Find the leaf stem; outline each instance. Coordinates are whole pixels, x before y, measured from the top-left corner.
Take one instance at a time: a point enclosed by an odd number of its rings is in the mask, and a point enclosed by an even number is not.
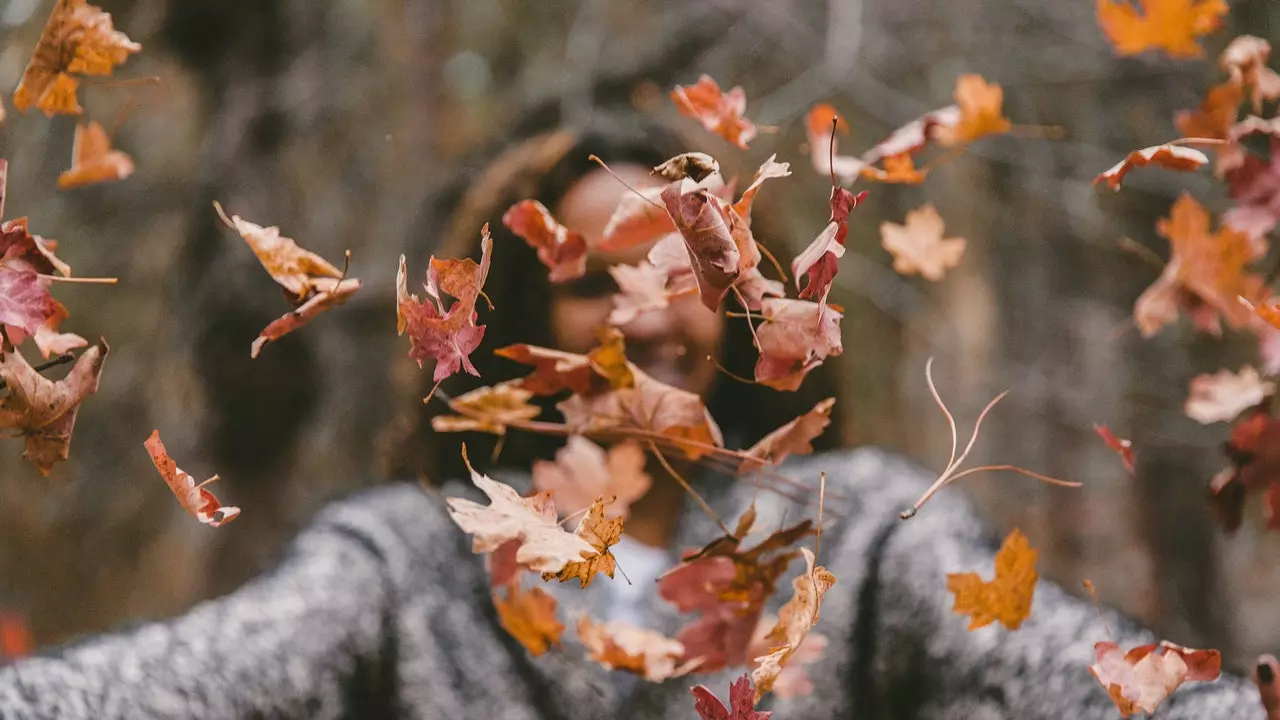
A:
[[[651,439],[648,444],[650,449],[663,467],[684,490],[717,525],[727,537],[733,534],[731,530],[706,501],[670,464]]]
[[[37,274],[40,279],[58,282],[78,284],[108,284],[113,285],[118,283],[118,278],[102,278],[66,277],[57,275]]]

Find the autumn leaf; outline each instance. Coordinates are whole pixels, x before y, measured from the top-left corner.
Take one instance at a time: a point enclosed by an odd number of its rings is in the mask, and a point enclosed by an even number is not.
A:
[[[1263,507],[1268,531],[1280,529],[1280,439],[1280,419],[1271,417],[1269,400],[1249,409],[1234,422],[1223,450],[1231,464],[1213,478],[1209,487],[1209,498],[1214,514],[1228,532],[1237,531],[1243,520],[1243,509],[1249,492],[1261,492],[1265,494]]]
[[[588,248],[585,238],[581,233],[570,230],[557,222],[546,207],[536,200],[522,200],[509,208],[504,214],[502,220],[506,227],[536,250],[538,258],[550,271],[550,282],[561,283],[581,277],[585,274]]]
[[[815,302],[782,298],[767,298],[761,303],[763,320],[756,333],[760,355],[755,366],[755,381],[778,390],[797,390],[808,372],[822,364],[827,357],[840,355],[843,351],[839,323],[843,315],[834,308]]]
[[[1190,649],[1163,640],[1158,646],[1154,644],[1138,646],[1126,652],[1114,642],[1099,642],[1095,644],[1096,663],[1090,666],[1090,671],[1107,692],[1123,718],[1140,711],[1150,714],[1175,690],[1187,681],[1214,681],[1221,675],[1221,658],[1218,651]]]
[[[1131,170],[1149,165],[1156,165],[1167,169],[1179,171],[1194,171],[1209,163],[1208,157],[1198,150],[1183,146],[1164,144],[1133,151],[1117,164],[1094,178],[1093,185],[1105,182],[1113,190],[1119,190],[1123,179]]]
[[[604,499],[598,497],[592,503],[584,518],[580,522],[574,534],[589,544],[595,553],[580,560],[569,561],[560,571],[543,571],[543,580],[558,579],[561,583],[576,579],[582,588],[588,587],[596,575],[602,573],[613,579],[616,561],[609,548],[620,541],[624,522],[622,517],[606,518],[604,512]]]
[[[625,360],[624,335],[611,327],[601,337],[601,344],[585,355],[567,352],[526,344],[516,344],[494,350],[495,354],[521,363],[534,366],[533,372],[519,381],[520,387],[537,395],[553,395],[566,390],[581,395],[594,395],[605,391],[626,389],[635,386],[635,368]]]
[[[862,177],[879,183],[919,185],[923,183],[928,174],[928,168],[917,168],[911,155],[906,152],[885,157],[882,161],[884,165],[883,170],[872,165],[867,165],[861,172]]]
[[[959,121],[953,125],[945,125],[938,128],[935,136],[940,146],[947,147],[968,143],[989,135],[1008,133],[1012,127],[1010,120],[1003,116],[1003,92],[1000,85],[988,82],[978,74],[963,74],[957,80],[954,97],[960,112]]]
[[[813,450],[812,441],[823,433],[830,422],[830,415],[836,398],[829,398],[819,402],[811,410],[768,434],[744,453],[750,458],[743,461],[739,469],[740,473],[765,466],[779,464],[791,454],[810,454]]]
[[[613,251],[650,242],[665,235],[676,232],[675,226],[661,202],[662,187],[654,187],[624,194],[601,234],[599,249],[603,251]]]
[[[1280,99],[1280,74],[1268,67],[1272,46],[1267,40],[1252,35],[1241,35],[1233,39],[1219,56],[1219,66],[1230,75],[1231,81],[1248,91],[1254,113],[1260,113],[1264,101]]]
[[[764,694],[771,691],[775,682],[787,663],[800,647],[804,639],[820,619],[820,608],[824,595],[836,582],[836,576],[821,566],[815,566],[815,556],[806,548],[800,548],[806,563],[806,572],[793,581],[794,595],[779,611],[777,623],[765,639],[775,645],[767,655],[755,658],[758,665],[750,674],[755,687],[755,701],[759,701]]]
[[[1269,381],[1263,381],[1256,369],[1244,365],[1237,374],[1225,369],[1213,374],[1202,374],[1193,378],[1189,386],[1189,394],[1184,407],[1185,415],[1203,424],[1234,420],[1242,411],[1258,405],[1276,392],[1276,383]]]
[[[1210,88],[1202,104],[1195,111],[1179,111],[1175,116],[1175,125],[1182,136],[1215,139],[1226,139],[1237,118],[1240,105],[1243,99],[1243,88],[1239,82],[1230,81]]]
[[[749,675],[744,674],[730,684],[729,693],[729,706],[727,707],[704,685],[696,685],[690,689],[695,699],[695,709],[701,720],[770,720],[772,712],[755,711],[754,707],[756,694]]]
[[[256,359],[264,346],[303,326],[322,313],[346,302],[361,288],[359,279],[350,278],[339,281],[335,281],[329,278],[317,278],[312,281],[315,291],[313,295],[299,306],[266,326],[251,345],[251,357]]]
[[[838,268],[838,259],[844,256],[847,233],[847,217],[867,195],[866,191],[856,194],[837,186],[832,189],[829,203],[832,214],[826,227],[793,261],[791,267],[801,299],[815,299],[824,302]],[[807,276],[806,286],[800,288],[801,276]]]
[[[133,53],[139,52],[142,47],[114,29],[110,15],[82,0],[58,0],[44,28],[13,97],[14,107],[25,113],[33,104],[51,118],[54,114],[79,114],[83,111],[75,97],[79,82],[73,75],[108,76]]]
[[[47,477],[56,463],[66,460],[79,408],[84,399],[97,391],[103,364],[109,351],[105,340],[100,340],[81,355],[65,378],[57,381],[50,380],[33,369],[17,350],[7,352],[0,359],[0,379],[8,385],[9,393],[0,403],[0,429],[14,429],[20,432],[25,442],[24,457]]]
[[[742,149],[747,149],[749,142],[758,134],[755,125],[744,117],[746,102],[745,93],[740,86],[723,93],[716,81],[704,73],[693,86],[678,86],[671,92],[670,97],[682,115],[698,120],[703,127]]]
[[[539,656],[547,652],[551,647],[559,644],[564,628],[557,618],[557,603],[555,598],[540,588],[525,589],[508,586],[505,599],[494,593],[494,601],[499,621],[503,628],[534,656]]]
[[[685,242],[703,303],[708,309],[717,310],[724,296],[739,274],[740,254],[724,214],[720,209],[717,198],[706,189],[682,190],[685,179],[670,183],[661,193],[661,197],[673,222]]]
[[[50,294],[46,285],[39,277],[37,273],[32,271],[16,271],[0,265],[0,323],[19,328],[28,335],[34,335],[45,323],[66,310]],[[9,339],[19,342],[16,337]]]
[[[1094,424],[1094,429],[1096,433],[1110,449],[1117,453],[1121,459],[1123,465],[1130,474],[1134,474],[1135,470],[1134,459],[1134,453],[1131,440],[1120,438],[1113,434],[1107,425]]]
[[[522,387],[518,381],[506,381],[497,385],[481,387],[449,400],[449,408],[459,414],[455,416],[437,416],[432,418],[432,429],[441,432],[477,431],[504,435],[508,425],[532,419],[540,415],[541,409],[527,402],[533,397],[533,393]]]
[[[776,153],[765,160],[757,170],[750,185],[743,192],[739,200],[732,205],[732,209],[737,216],[745,221],[749,227],[751,211],[756,196],[766,180],[791,176],[790,163],[776,162]]]
[[[1038,552],[1030,547],[1026,537],[1016,527],[1005,539],[995,558],[995,578],[989,582],[983,581],[977,573],[950,573],[947,577],[947,588],[956,596],[953,610],[956,614],[972,616],[968,630],[979,629],[998,620],[1011,630],[1019,628],[1030,612],[1035,588],[1038,577],[1035,567]]]
[[[668,291],[668,274],[648,261],[644,261],[636,265],[617,264],[609,267],[608,271],[620,290],[613,297],[614,307],[608,319],[609,324],[615,326],[625,326],[644,313],[669,307],[671,297]]]
[[[1150,49],[1162,50],[1172,58],[1190,58],[1199,57],[1204,53],[1198,42],[1199,37],[1214,31],[1221,25],[1228,10],[1227,0],[1137,0],[1136,5],[1125,0],[1096,0],[1098,22],[1111,43],[1117,55],[1126,56],[1139,54]]]
[[[718,175],[720,170],[718,161],[711,155],[700,152],[685,152],[672,157],[652,169],[651,174],[673,182],[688,179],[692,180],[701,189],[708,189],[699,185],[713,175]]]
[[[607,452],[600,446],[581,436],[573,435],[557,453],[554,462],[539,460],[534,463],[532,473],[534,487],[542,492],[550,493],[556,501],[559,512],[568,517],[590,506],[597,497],[610,498],[609,509],[613,514],[626,518],[630,505],[648,492],[653,480],[644,470],[646,456],[643,447],[632,441],[615,444]]]
[[[192,476],[178,468],[175,462],[169,455],[156,429],[143,444],[155,466],[183,509],[203,523],[216,528],[235,519],[241,512],[239,507],[225,506],[205,487],[219,479],[216,474],[197,484]]]
[[[792,655],[775,680],[771,691],[776,698],[785,699],[809,695],[815,690],[815,686],[805,670],[805,666],[818,662],[824,658],[829,641],[825,636],[815,632],[811,632],[804,637],[800,646]],[[761,657],[769,652],[768,632],[777,624],[777,617],[765,617],[757,628],[749,653],[753,657]]]
[[[608,669],[628,672],[638,675],[651,682],[659,682],[685,674],[695,667],[691,663],[678,664],[685,652],[682,644],[655,631],[636,627],[621,621],[597,622],[584,615],[578,619],[578,638],[588,652],[588,657]]]
[[[400,334],[410,333],[410,356],[421,366],[426,359],[436,360],[433,378],[437,383],[461,369],[472,375],[480,375],[468,357],[478,346],[484,335],[485,327],[476,324],[477,314],[475,307],[488,274],[493,244],[486,224],[482,229],[482,258],[479,264],[470,259],[443,259],[431,258],[425,288],[428,297],[424,301],[408,291],[405,258],[401,255],[397,281],[397,329]],[[455,301],[446,312],[441,294],[453,296]]]
[[[1235,205],[1224,214],[1224,223],[1232,229],[1242,233],[1249,237],[1257,255],[1265,254],[1267,243],[1266,236],[1280,224],[1280,127],[1276,127],[1270,144],[1271,154],[1267,162],[1251,155],[1238,167],[1227,173],[1230,193]]]
[[[54,254],[58,242],[29,233],[26,217],[0,223],[0,265],[12,270],[27,271],[45,274],[59,274],[65,277],[72,276],[71,268]],[[4,186],[0,183],[0,194]],[[0,175],[1,183],[4,175]]]
[[[111,147],[111,140],[101,125],[95,121],[77,124],[74,141],[72,167],[59,175],[58,186],[64,189],[105,182],[125,179],[134,173],[134,163],[128,155]]]
[[[902,225],[886,222],[881,224],[882,247],[894,256],[893,269],[899,273],[906,275],[919,274],[927,280],[940,281],[948,269],[957,266],[966,247],[966,240],[962,238],[943,238],[944,222],[932,204],[927,204],[907,213],[906,224]]]
[[[227,216],[219,203],[215,202],[214,207],[222,221],[241,235],[270,276],[301,302],[313,292],[313,276],[338,279],[343,277],[343,272],[321,257],[300,247],[293,239],[281,235],[278,227],[263,227],[243,219],[237,215]]]

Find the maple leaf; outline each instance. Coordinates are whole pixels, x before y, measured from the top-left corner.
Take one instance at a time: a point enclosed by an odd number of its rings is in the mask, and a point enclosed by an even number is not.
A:
[[[132,53],[140,51],[142,47],[122,33],[115,31],[109,14],[83,0],[58,0],[44,28],[13,97],[14,107],[25,113],[33,104],[51,118],[55,114],[79,114],[83,111],[75,97],[79,82],[73,75],[107,76]]]
[[[648,261],[644,261],[634,266],[622,264],[614,265],[608,268],[609,273],[616,283],[620,291],[613,296],[614,307],[609,316],[608,323],[615,326],[627,325],[644,313],[669,307],[670,297],[668,290],[668,274]]]
[[[808,454],[813,451],[812,440],[820,436],[830,423],[830,415],[836,398],[828,398],[816,404],[811,410],[768,434],[744,453],[750,458],[743,461],[739,469],[740,473],[768,465],[779,465],[790,454]]]
[[[57,245],[56,241],[30,234],[25,217],[0,223],[0,264],[12,270],[29,271],[44,274],[59,274],[65,277],[71,277],[71,268],[55,256],[54,251]],[[0,173],[0,205],[3,205],[2,198],[4,176]]]
[[[638,675],[651,682],[659,682],[688,673],[695,666],[691,663],[677,664],[686,651],[681,643],[652,630],[636,627],[621,621],[597,622],[584,615],[579,619],[577,628],[579,639],[588,652],[589,658],[609,669],[629,672]]]
[[[1001,86],[995,83],[989,83],[978,74],[963,74],[957,80],[954,96],[960,115],[958,122],[953,125],[944,125],[938,128],[936,138],[940,145],[947,147],[968,143],[989,135],[1008,133],[1012,127],[1011,121],[1003,115],[1003,92]]]
[[[516,554],[516,562],[537,572],[558,573],[570,563],[579,562],[598,554],[594,547],[581,536],[568,533],[559,526],[554,506],[546,495],[523,499],[511,486],[491,479],[475,471],[467,462],[472,482],[492,501],[487,506],[462,498],[447,498],[448,512],[456,524],[465,532],[473,536],[473,553],[492,553],[509,540],[517,540],[521,543]]]
[[[556,500],[558,511],[567,516],[589,507],[597,497],[611,498],[610,510],[620,516],[626,518],[630,505],[644,495],[652,485],[652,478],[644,472],[646,457],[643,449],[636,442],[625,442],[612,446],[607,452],[600,446],[581,436],[573,435],[557,453],[554,462],[539,460],[534,463],[532,473],[534,486],[540,491],[551,493]]]
[[[461,369],[472,375],[480,375],[468,357],[478,346],[484,335],[485,327],[477,325],[475,306],[487,276],[490,265],[493,243],[486,224],[482,229],[482,258],[479,264],[470,259],[443,259],[431,258],[425,288],[428,296],[424,301],[408,292],[405,258],[401,255],[397,281],[397,329],[400,334],[408,331],[410,339],[410,357],[421,365],[427,358],[436,360],[433,378],[437,383]],[[446,312],[441,293],[453,296],[455,301]]]
[[[582,559],[569,562],[559,571],[543,571],[543,580],[555,578],[562,582],[577,579],[583,589],[588,587],[596,575],[602,573],[613,579],[616,561],[609,548],[619,542],[622,533],[624,520],[620,517],[605,519],[603,498],[598,497],[592,503],[586,515],[579,523],[574,535],[585,541],[594,549],[595,553]]]
[[[803,667],[823,659],[830,643],[826,637],[816,632],[810,632],[775,679],[771,692],[777,697],[783,699],[798,697],[811,694],[816,688]],[[777,617],[765,617],[757,627],[749,652],[752,657],[759,657],[769,652],[768,632],[777,624]]]
[[[856,194],[837,186],[832,188],[830,200],[831,216],[826,227],[792,262],[791,267],[801,299],[818,299],[824,302],[838,268],[838,259],[844,256],[847,233],[847,219],[849,214],[868,195],[866,191]],[[808,277],[804,288],[800,288],[800,279],[803,275]]]
[[[320,314],[349,300],[361,287],[360,280],[352,278],[337,281],[327,278],[312,279],[314,294],[299,306],[267,325],[251,345],[251,357],[256,359],[264,346],[303,326]]]
[[[1090,666],[1090,671],[1107,692],[1123,718],[1140,711],[1152,714],[1168,695],[1186,681],[1215,681],[1221,674],[1221,659],[1218,651],[1190,649],[1163,640],[1159,645],[1152,644],[1139,646],[1126,652],[1114,642],[1099,642],[1095,644],[1096,663]]]
[[[827,357],[840,355],[843,351],[839,323],[843,315],[834,308],[810,301],[781,298],[767,298],[760,303],[763,320],[756,333],[760,354],[754,372],[756,381],[779,390],[796,390],[808,372],[822,364]]]
[[[509,424],[533,419],[540,414],[541,409],[527,402],[533,397],[533,393],[522,387],[518,381],[507,381],[494,386],[484,386],[449,400],[450,409],[460,414],[455,416],[437,416],[432,418],[432,426],[436,431],[445,432],[476,431],[504,435]]]
[[[1127,1],[1097,0],[1098,22],[1111,43],[1117,55],[1126,56],[1139,54],[1150,49],[1162,50],[1172,58],[1193,58],[1202,56],[1203,51],[1197,41],[1199,37],[1217,29],[1228,11],[1226,0],[1137,0],[1137,7]]]
[[[1105,443],[1108,447],[1119,455],[1126,470],[1131,474],[1135,473],[1134,454],[1131,440],[1120,438],[1113,434],[1107,425],[1094,424],[1094,429],[1096,433]]]
[[[767,636],[766,640],[777,645],[766,655],[755,658],[758,665],[750,674],[755,687],[755,699],[757,703],[765,693],[771,691],[775,682],[786,664],[800,647],[804,639],[820,618],[820,608],[824,595],[836,582],[836,576],[821,566],[815,566],[815,556],[806,548],[800,548],[806,563],[806,572],[793,581],[794,595],[779,611],[777,623]]]
[[[706,686],[698,685],[691,688],[691,692],[695,699],[695,709],[701,720],[770,720],[772,712],[755,711],[755,692],[749,675],[744,674],[730,684],[729,693],[729,704],[728,708]]]
[[[96,392],[103,363],[109,351],[105,340],[100,340],[81,355],[65,378],[57,381],[49,380],[32,368],[17,350],[7,352],[0,359],[0,378],[8,385],[9,393],[0,404],[0,429],[17,429],[25,439],[24,457],[47,477],[55,464],[67,459],[72,434],[80,405],[86,397]]]
[[[735,87],[723,93],[716,81],[704,73],[694,85],[676,87],[669,95],[681,114],[699,121],[703,127],[742,149],[748,149],[748,143],[757,135],[756,126],[744,117],[746,99],[742,87]]]
[[[668,185],[660,195],[672,220],[685,242],[703,303],[709,309],[715,311],[740,272],[740,253],[718,199],[707,189],[681,190],[685,180],[678,180]]]
[[[313,276],[338,279],[343,277],[343,272],[318,255],[302,248],[292,239],[281,235],[278,226],[264,227],[243,219],[237,215],[227,216],[219,203],[215,202],[214,207],[222,221],[241,235],[270,276],[300,301],[309,296],[313,290]]]
[[[1038,552],[1031,548],[1025,536],[1016,528],[1009,533],[995,557],[995,578],[985,583],[977,573],[948,573],[946,586],[955,596],[953,611],[958,615],[971,615],[970,631],[986,626],[998,620],[1011,630],[1019,628],[1030,612],[1035,588],[1038,577],[1035,567]]]
[[[1210,89],[1201,105],[1195,111],[1179,111],[1175,116],[1175,125],[1184,137],[1191,137],[1217,139],[1228,139],[1231,126],[1235,123],[1243,96],[1243,88],[1239,82],[1229,81]]]
[[[1219,65],[1231,76],[1231,81],[1249,91],[1252,108],[1255,113],[1260,113],[1263,101],[1280,99],[1280,75],[1267,66],[1272,49],[1270,43],[1264,39],[1249,35],[1242,35],[1233,39],[1219,56]]]
[[[547,652],[551,647],[558,644],[565,627],[556,617],[557,605],[555,598],[540,588],[523,589],[517,587],[508,587],[505,599],[494,594],[494,601],[500,625],[534,656],[539,656]]]
[[[182,507],[201,522],[212,527],[218,527],[235,519],[241,512],[239,507],[225,506],[205,487],[219,479],[216,474],[198,484],[192,476],[178,468],[175,462],[169,455],[156,429],[143,444],[156,468]]]
[[[966,246],[966,240],[962,238],[943,238],[944,223],[933,204],[927,204],[907,213],[905,226],[883,221],[880,228],[883,248],[894,256],[893,269],[899,273],[906,275],[918,273],[927,280],[936,281],[941,280],[947,269],[958,265]]]
[[[1244,410],[1258,405],[1276,392],[1276,383],[1269,381],[1263,381],[1256,369],[1245,365],[1237,374],[1225,369],[1213,374],[1202,374],[1193,378],[1189,386],[1189,394],[1184,407],[1185,415],[1203,424],[1233,420]]]
[[[1155,165],[1177,171],[1195,171],[1209,162],[1208,156],[1193,148],[1169,144],[1165,144],[1145,148],[1131,152],[1119,163],[1095,177],[1093,185],[1104,182],[1114,190],[1119,190],[1123,179],[1131,170],[1149,165]]]
[[[503,224],[537,251],[538,258],[550,271],[550,281],[559,284],[585,275],[588,249],[585,237],[581,233],[570,230],[557,222],[547,208],[536,200],[522,200],[509,208],[503,215]]]
[[[732,209],[737,216],[745,221],[748,226],[750,222],[750,213],[756,196],[766,180],[791,176],[790,163],[776,162],[776,154],[773,154],[762,163],[757,170],[750,185],[743,192],[739,200],[732,205]]]
[[[77,124],[74,141],[72,167],[59,175],[58,182],[59,188],[66,189],[92,184],[125,179],[134,173],[134,164],[131,158],[123,152],[111,148],[111,141],[101,124],[95,121]]]

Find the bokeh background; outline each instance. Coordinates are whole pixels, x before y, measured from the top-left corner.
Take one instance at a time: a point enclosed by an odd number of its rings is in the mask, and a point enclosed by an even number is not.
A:
[[[1005,86],[1006,114],[1021,125],[1061,126],[1063,140],[1023,136],[983,140],[919,188],[877,187],[855,216],[834,299],[847,309],[842,375],[849,444],[885,444],[936,468],[945,461],[949,436],[923,382],[926,357],[963,430],[994,393],[1012,390],[990,419],[974,455],[1085,482],[1073,493],[1007,475],[972,477],[962,486],[997,531],[1020,526],[1042,549],[1042,574],[1075,591],[1090,577],[1102,596],[1180,643],[1220,648],[1237,669],[1255,653],[1280,649],[1280,537],[1263,534],[1257,506],[1232,538],[1215,528],[1204,501],[1206,480],[1220,467],[1225,425],[1201,427],[1180,412],[1190,377],[1255,360],[1248,338],[1213,340],[1180,325],[1144,342],[1128,321],[1134,300],[1160,270],[1116,241],[1124,236],[1165,255],[1153,224],[1184,188],[1211,207],[1222,207],[1223,192],[1207,175],[1137,172],[1119,195],[1091,187],[1092,177],[1131,149],[1174,138],[1173,112],[1196,106],[1218,73],[1212,59],[1234,34],[1280,37],[1280,2],[1234,0],[1226,29],[1210,37],[1201,61],[1113,58],[1086,0],[103,0],[117,27],[145,46],[118,75],[160,77],[159,87],[87,86],[81,96],[90,117],[118,127],[116,142],[137,160],[137,174],[123,182],[63,193],[54,180],[69,163],[74,119],[11,114],[0,129],[0,156],[10,159],[7,216],[27,215],[80,275],[119,276],[119,286],[62,286],[56,290],[73,315],[63,328],[112,343],[99,394],[84,404],[69,460],[46,479],[20,459],[20,441],[0,443],[0,608],[24,613],[40,645],[172,614],[235,587],[275,563],[288,539],[328,499],[385,481],[377,462],[384,427],[418,399],[419,373],[394,330],[394,276],[399,253],[421,268],[441,233],[431,200],[473,171],[513,127],[532,115],[583,123],[601,102],[630,101],[745,176],[772,152],[793,163],[793,178],[769,186],[758,207],[780,219],[786,235],[763,240],[789,258],[826,224],[827,181],[807,166],[802,117],[815,101],[833,102],[851,121],[845,148],[859,151],[920,112],[947,104],[957,75],[973,71]],[[352,273],[366,284],[354,301],[250,359],[247,349],[259,329],[285,309],[279,292],[238,237],[215,222],[214,199],[246,218],[273,225],[330,259],[352,250]],[[938,205],[950,234],[970,239],[963,263],[936,286],[892,273],[876,228],[927,201]],[[703,73],[746,89],[750,118],[778,129],[739,152],[676,113],[664,92]],[[220,497],[246,509],[236,524],[214,531],[185,516],[159,480],[141,444],[154,427],[192,474],[221,473]],[[53,0],[0,0],[0,88],[15,87]],[[1140,450],[1136,478],[1093,436],[1092,423],[1107,422]]]

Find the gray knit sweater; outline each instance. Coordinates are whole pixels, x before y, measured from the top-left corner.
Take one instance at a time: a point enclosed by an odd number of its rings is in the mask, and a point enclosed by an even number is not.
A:
[[[329,507],[298,539],[280,568],[226,597],[203,603],[180,618],[86,641],[0,669],[0,719],[85,720],[168,718],[433,718],[493,720],[696,717],[688,687],[701,681],[723,697],[735,672],[631,686],[586,659],[573,637],[541,658],[532,658],[497,625],[482,562],[446,514],[441,497],[411,484],[375,490]],[[896,517],[931,478],[915,466],[881,451],[866,449],[805,458],[788,466],[791,475],[815,480],[819,469],[828,471],[828,523],[819,558],[840,580],[826,598],[818,628],[830,641],[825,659],[807,668],[817,690],[802,698],[763,701],[778,720],[840,718],[1081,720],[1119,716],[1089,672],[1093,645],[1106,634],[1092,607],[1041,581],[1030,618],[1018,632],[997,625],[968,633],[967,619],[952,614],[945,573],[974,570],[990,577],[994,544],[954,490],[945,492],[907,523]],[[1256,690],[1238,677],[1224,677],[1216,683],[1183,686],[1158,711],[1161,718],[1255,720],[1263,717]],[[710,500],[723,517],[736,518],[753,496],[749,483],[725,484],[709,488]],[[698,546],[716,535],[714,526],[694,508],[684,508],[679,546]],[[811,514],[769,494],[761,494],[759,528]],[[1151,634],[1113,613],[1108,620],[1122,645],[1152,642]],[[654,625],[672,633],[681,623],[652,592]],[[594,597],[574,587],[555,590],[563,602]]]

